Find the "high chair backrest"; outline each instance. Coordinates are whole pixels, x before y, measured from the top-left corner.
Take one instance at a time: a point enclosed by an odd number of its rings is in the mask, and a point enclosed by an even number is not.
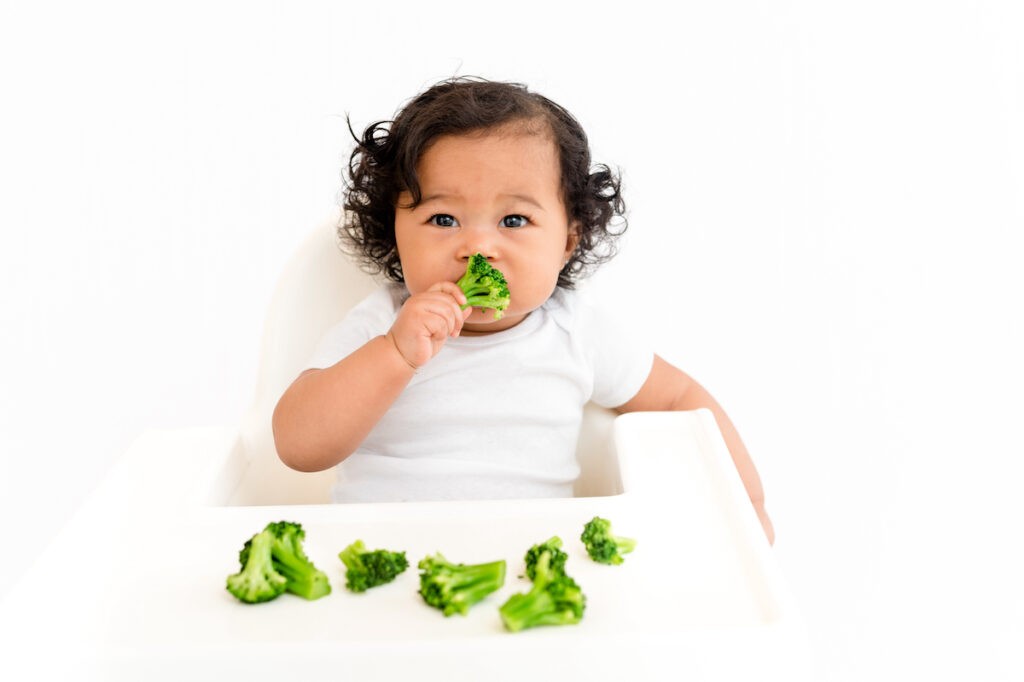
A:
[[[271,417],[278,399],[302,370],[322,336],[345,315],[347,311],[381,284],[361,269],[339,246],[336,229],[341,216],[336,213],[310,234],[286,266],[278,282],[267,313],[254,399],[241,425],[238,446],[248,463],[243,491],[232,499],[233,504],[296,504],[329,502],[329,487],[335,476],[332,470],[313,474],[293,471],[282,464],[276,454],[271,427]],[[574,491],[577,496],[615,494],[622,491],[617,466],[610,452],[612,412],[588,404],[577,454],[583,471]]]

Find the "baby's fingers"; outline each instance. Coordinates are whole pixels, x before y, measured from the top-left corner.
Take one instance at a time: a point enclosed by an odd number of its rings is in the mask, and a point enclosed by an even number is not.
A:
[[[426,294],[421,300],[418,307],[426,317],[422,318],[435,338],[442,338],[448,336],[456,336],[461,328],[463,319],[463,312],[455,301],[449,295],[442,295],[435,292]]]
[[[434,291],[448,294],[452,296],[459,306],[465,305],[467,300],[463,291],[453,282],[443,281],[435,284],[428,289],[428,291]]]
[[[458,306],[458,315],[456,318],[457,324],[452,334],[453,337],[457,337],[461,334],[461,330],[465,322],[472,313],[474,308],[468,307],[464,309]]]
[[[457,337],[460,333],[464,322],[472,312],[471,308],[461,308],[467,301],[465,295],[462,291],[455,283],[451,282],[443,281],[432,286],[428,291],[434,293],[441,294],[452,303],[452,307],[451,328],[448,334],[453,337]]]

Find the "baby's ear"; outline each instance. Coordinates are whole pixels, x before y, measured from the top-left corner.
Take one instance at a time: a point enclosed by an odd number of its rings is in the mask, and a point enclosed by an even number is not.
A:
[[[567,259],[571,256],[579,242],[580,238],[580,224],[577,220],[569,224],[568,229],[566,249],[565,253]]]

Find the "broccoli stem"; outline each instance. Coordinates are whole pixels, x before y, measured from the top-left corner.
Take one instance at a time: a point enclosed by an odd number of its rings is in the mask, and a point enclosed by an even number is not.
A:
[[[615,536],[614,541],[619,553],[624,554],[632,552],[635,548],[637,543],[635,539]]]
[[[424,558],[419,564],[421,585],[420,593],[428,604],[442,610],[446,617],[455,613],[466,614],[470,607],[501,587],[504,583],[506,567],[505,560],[474,565],[456,564],[451,563],[440,554]]]
[[[274,554],[276,570],[288,579],[287,589],[294,594],[309,600],[314,600],[330,593],[330,587],[326,575],[317,569],[307,560],[302,560],[293,554],[280,552]]]
[[[361,540],[357,540],[345,548],[339,553],[339,557],[348,570],[352,571],[363,572],[366,570],[361,557],[366,550],[364,543]]]
[[[536,564],[536,571],[531,590],[525,593],[513,595],[499,609],[502,620],[508,630],[514,632],[533,627],[548,625],[565,625],[578,623],[582,618],[585,607],[585,597],[576,582],[563,572],[555,570],[551,564],[553,555],[552,550],[547,549],[541,552]]]
[[[275,569],[287,578],[287,591],[306,599],[313,600],[330,594],[331,588],[326,574],[316,568],[305,554],[301,546],[301,534],[285,530],[273,540],[272,553]]]
[[[456,570],[452,571],[447,582],[448,587],[451,592],[450,604],[456,605],[452,612],[457,611],[464,614],[468,607],[478,602],[497,589],[504,583],[506,565],[504,561],[467,566],[461,566]],[[449,609],[445,608],[445,614],[449,615]]]

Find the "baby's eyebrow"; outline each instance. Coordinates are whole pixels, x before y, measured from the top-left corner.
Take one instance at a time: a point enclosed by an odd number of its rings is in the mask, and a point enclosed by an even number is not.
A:
[[[438,200],[453,198],[453,196],[457,196],[449,193],[439,192],[428,195],[424,195],[421,200],[419,204],[423,204]]]
[[[424,195],[418,205],[427,204],[434,201],[455,199],[458,200],[463,197],[456,192],[435,192],[430,194]],[[528,194],[512,193],[505,193],[498,195],[498,199],[514,199],[531,205],[541,210],[544,210],[543,205],[538,201]]]
[[[544,207],[536,200],[532,196],[523,194],[504,194],[499,196],[502,198],[509,198],[518,200],[530,204],[539,209],[543,210]]]

